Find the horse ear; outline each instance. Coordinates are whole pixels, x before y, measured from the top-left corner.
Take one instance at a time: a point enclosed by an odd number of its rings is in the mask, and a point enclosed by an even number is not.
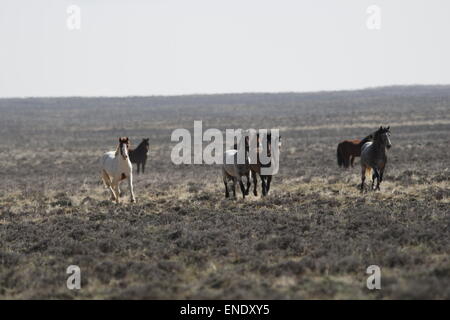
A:
[[[389,125],[386,129],[389,131],[390,130],[390,126]]]

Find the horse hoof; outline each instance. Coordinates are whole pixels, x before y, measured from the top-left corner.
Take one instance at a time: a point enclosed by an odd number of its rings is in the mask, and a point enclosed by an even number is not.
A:
[[[131,203],[135,203],[137,201],[135,199],[131,199]]]

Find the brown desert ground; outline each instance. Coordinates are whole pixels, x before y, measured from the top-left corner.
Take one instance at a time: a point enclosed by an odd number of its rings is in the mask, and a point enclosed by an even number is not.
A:
[[[450,168],[450,86],[407,86],[336,92],[306,93],[203,95],[167,97],[89,98],[34,98],[0,99],[0,299],[421,299],[450,299]],[[280,128],[283,139],[279,173],[273,179],[269,196],[225,199],[219,165],[174,165],[170,160],[172,130],[179,128],[192,129],[194,120],[203,120],[203,128]],[[360,173],[359,158],[352,169],[344,170],[337,167],[336,146],[341,140],[362,138],[380,126],[390,125],[392,147],[388,152],[388,164],[380,192],[359,193]],[[150,138],[150,151],[145,174],[134,176],[137,203],[131,205],[125,182],[121,187],[123,204],[113,204],[100,180],[99,159],[103,152],[115,149],[118,136],[129,136],[134,147],[144,138]],[[77,264],[81,269],[81,290],[67,290],[66,267]],[[377,264],[381,269],[381,290],[368,290],[366,268]]]

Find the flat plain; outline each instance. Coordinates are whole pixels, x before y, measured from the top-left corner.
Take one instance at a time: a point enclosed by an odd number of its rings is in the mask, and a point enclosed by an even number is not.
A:
[[[450,299],[450,176],[449,161],[450,139],[450,86],[407,86],[336,92],[303,93],[204,95],[165,97],[91,98],[33,98],[0,100],[0,299],[376,299]],[[283,139],[279,173],[274,177],[269,196],[225,199],[219,165],[174,165],[170,160],[172,130],[179,128],[193,129],[194,120],[202,120],[204,128],[279,128]],[[390,125],[392,147],[388,152],[388,165],[380,192],[359,193],[360,173],[359,158],[353,169],[343,170],[337,166],[336,147],[341,140],[361,138],[380,127]],[[125,182],[121,187],[124,192],[120,206],[112,203],[100,180],[99,159],[103,152],[115,149],[118,136],[129,136],[134,147],[144,138],[150,138],[150,152],[145,174],[134,175],[137,203],[130,204]],[[66,269],[71,264],[81,268],[81,290],[68,290]],[[381,290],[368,290],[366,268],[377,264],[381,269]]]

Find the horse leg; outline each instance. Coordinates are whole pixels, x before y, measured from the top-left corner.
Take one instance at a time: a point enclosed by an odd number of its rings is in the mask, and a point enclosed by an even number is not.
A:
[[[118,197],[122,197],[122,191],[120,189],[119,182],[117,185]]]
[[[144,160],[142,163],[142,173],[143,175],[145,171],[145,167],[146,163]]]
[[[374,189],[374,185],[376,177],[375,169],[372,174],[372,182],[371,187],[372,191]]]
[[[112,188],[115,194],[115,200],[118,205],[120,202],[119,195],[120,197],[119,184],[119,180],[114,178],[112,182]]]
[[[236,199],[236,180],[238,180],[234,177],[233,176],[232,183],[233,181],[232,187],[233,191],[232,189],[233,193],[233,198]]]
[[[383,179],[383,176],[384,168],[380,170],[379,175],[379,181],[377,185],[377,190],[380,191],[380,185]]]
[[[229,198],[229,191],[228,186],[229,176],[226,172],[223,166],[222,169],[222,178],[225,188],[225,198]]]
[[[266,196],[267,192],[266,180],[266,176],[260,176],[261,178],[262,192],[262,196]]]
[[[362,166],[361,177],[361,182],[360,189],[362,193],[364,190],[365,181],[366,175],[366,167],[364,166]]]
[[[225,198],[229,198],[229,192],[227,182],[224,178],[223,183],[224,181],[225,191]]]
[[[130,174],[127,180],[128,180],[129,189],[130,193],[131,201],[132,203],[136,202],[134,192],[133,184],[133,180],[131,172],[130,173]]]
[[[244,200],[245,198],[246,192],[245,187],[242,181],[242,177],[239,178],[239,183],[243,198]]]
[[[251,172],[253,180],[254,188],[253,192],[254,196],[255,196],[259,195],[257,193],[257,173],[254,171]]]
[[[344,156],[343,160],[344,164],[344,168],[348,168],[349,167],[350,159],[350,155],[349,155],[345,153],[344,152]]]
[[[377,168],[376,172],[377,178],[377,185],[375,190],[379,190],[378,191],[380,190],[381,176],[380,172]]]
[[[246,176],[247,182],[247,187],[245,191],[245,195],[249,195],[249,190],[251,185],[250,178],[250,172],[249,172],[244,176]]]
[[[111,194],[111,200],[114,201],[115,199],[115,195],[113,190],[111,186],[112,183],[110,178],[106,171],[104,170],[102,170],[102,179],[106,187],[110,190]]]
[[[267,182],[266,187],[267,185],[267,194],[269,193],[271,181],[272,180],[272,176],[270,175],[268,176],[267,177]]]
[[[137,174],[141,173],[140,172],[140,164],[141,163],[137,162]]]
[[[354,164],[355,156],[352,155],[350,159],[350,163],[352,168],[354,167]]]
[[[382,165],[380,169],[380,185],[383,180],[383,176],[386,164],[387,161],[385,161]]]
[[[379,190],[380,178],[379,170],[377,168],[373,167],[372,168],[373,171],[372,180],[373,178],[372,183],[372,190],[374,190],[373,187],[375,181],[375,177],[377,181],[377,185],[375,189],[375,190]]]

